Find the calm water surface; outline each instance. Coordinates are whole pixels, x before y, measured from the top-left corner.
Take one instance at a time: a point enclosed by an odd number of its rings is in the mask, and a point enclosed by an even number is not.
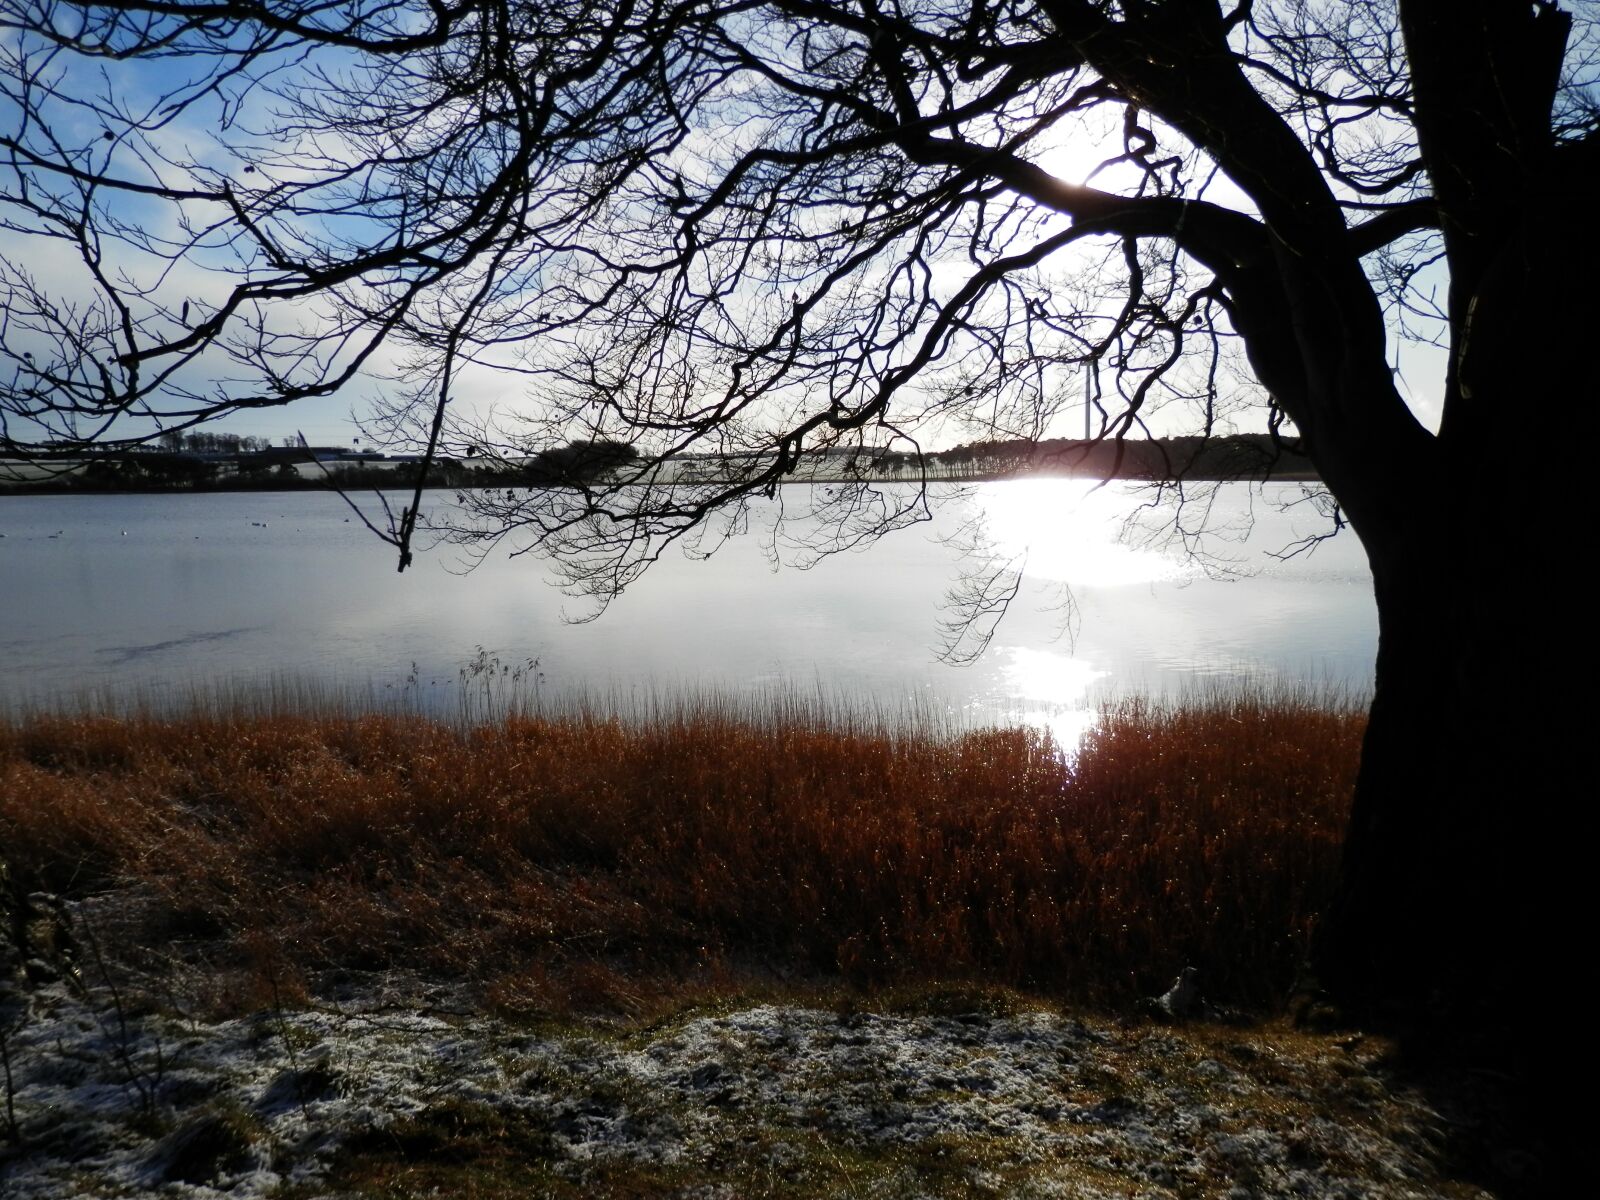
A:
[[[507,665],[537,658],[545,697],[581,691],[614,700],[703,689],[748,695],[786,688],[894,708],[909,701],[975,719],[1024,719],[1072,733],[1099,694],[1179,691],[1196,683],[1247,676],[1366,690],[1376,649],[1376,620],[1364,554],[1349,534],[1285,562],[1272,555],[1319,525],[1307,506],[1277,508],[1302,493],[1298,484],[1224,488],[1209,522],[1233,531],[1204,542],[1237,576],[1215,579],[1181,553],[1119,543],[1121,521],[1138,502],[1132,490],[1060,480],[985,484],[939,510],[936,520],[807,570],[770,570],[757,537],[736,540],[707,562],[670,555],[594,623],[570,625],[539,561],[500,554],[466,575],[448,547],[420,556],[415,568],[397,575],[393,552],[352,520],[338,497],[319,493],[0,497],[1,704],[52,702],[92,692],[157,696],[213,682],[248,687],[283,677],[388,693],[398,689],[445,710],[459,702],[461,669],[482,650]],[[967,667],[939,663],[941,601],[963,564],[947,535],[976,514],[1003,551],[1028,555],[1025,583],[986,655]]]

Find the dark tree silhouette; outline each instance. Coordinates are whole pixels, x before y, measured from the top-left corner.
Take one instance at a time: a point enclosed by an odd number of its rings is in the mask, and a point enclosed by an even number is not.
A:
[[[482,495],[459,539],[516,534],[556,551],[571,587],[604,601],[676,541],[738,526],[745,504],[824,450],[865,463],[918,452],[918,432],[942,425],[988,440],[1038,437],[1092,367],[1102,437],[1136,433],[1154,404],[1184,406],[1208,432],[1234,345],[1264,391],[1272,429],[1292,427],[1371,558],[1381,625],[1377,686],[1340,895],[1319,944],[1322,976],[1347,1005],[1504,1019],[1567,969],[1530,949],[1567,914],[1576,748],[1542,688],[1577,635],[1566,577],[1580,535],[1577,471],[1529,455],[1584,418],[1595,389],[1588,332],[1600,324],[1594,198],[1600,148],[1591,65],[1593,9],[1525,0],[1171,0],[346,0],[126,0],[113,7],[2,0],[3,449],[34,455],[141,438],[386,377],[391,400],[372,428],[381,439],[489,462],[579,438],[628,442],[640,456],[568,489]],[[1393,338],[1407,324],[1449,347],[1442,422],[1436,434],[1415,419],[1393,377]],[[848,545],[919,515],[921,499],[866,485],[830,492],[830,546]],[[489,372],[536,397],[510,427],[452,407],[452,398]],[[414,501],[390,532],[406,558],[418,515]],[[680,469],[682,453],[726,455],[716,472]]]
[[[562,484],[591,484],[605,473],[626,467],[638,454],[627,444],[611,440],[579,439],[564,446],[551,448],[534,455],[527,465],[527,473],[539,482]]]

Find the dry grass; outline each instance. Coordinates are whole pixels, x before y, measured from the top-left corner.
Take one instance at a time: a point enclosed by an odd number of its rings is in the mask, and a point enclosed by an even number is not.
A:
[[[408,967],[476,983],[507,1006],[546,1010],[626,1003],[650,982],[709,963],[752,964],[871,982],[981,979],[1087,999],[1116,1000],[1160,990],[1185,963],[1200,967],[1211,995],[1267,1003],[1287,988],[1332,879],[1364,722],[1349,706],[1246,696],[1173,709],[1131,702],[1108,713],[1072,760],[1038,732],[1018,729],[953,734],[853,727],[799,714],[743,716],[706,705],[629,723],[582,715],[463,729],[408,716],[194,715],[186,718],[34,716],[0,727],[0,850],[26,886],[78,893],[138,883],[158,900],[139,936],[153,945],[197,938],[260,974],[331,967]]]

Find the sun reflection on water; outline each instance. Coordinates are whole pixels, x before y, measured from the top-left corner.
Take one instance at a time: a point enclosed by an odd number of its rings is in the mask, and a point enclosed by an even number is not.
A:
[[[1025,556],[1028,575],[1088,587],[1114,587],[1181,578],[1191,570],[1181,560],[1153,549],[1127,545],[1118,539],[1129,508],[1127,497],[1111,493],[1091,481],[1051,479],[1010,481],[977,489],[975,496],[982,532],[998,557],[1004,559]]]
[[[1094,685],[1110,673],[1065,653],[1013,645],[993,648],[1000,661],[999,683],[994,698],[994,708],[1010,721],[1048,730],[1060,749],[1071,757],[1099,714],[1092,700]]]

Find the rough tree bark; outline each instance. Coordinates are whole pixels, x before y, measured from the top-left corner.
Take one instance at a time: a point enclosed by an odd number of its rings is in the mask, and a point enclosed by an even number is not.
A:
[[[1584,688],[1573,655],[1586,638],[1571,585],[1586,542],[1580,479],[1588,464],[1533,435],[1555,408],[1587,422],[1597,391],[1590,331],[1600,327],[1597,244],[1591,208],[1597,180],[1593,146],[1558,147],[1551,133],[1551,110],[1568,21],[1552,8],[1500,3],[1447,4],[1415,0],[1401,6],[1414,78],[1419,139],[1439,206],[1450,264],[1452,348],[1443,425],[1412,496],[1376,529],[1361,530],[1374,573],[1381,637],[1373,704],[1337,898],[1326,918],[1317,953],[1323,981],[1354,1011],[1394,1018],[1413,1034],[1494,1041],[1502,1052],[1540,1058],[1572,1000],[1577,832],[1574,807],[1583,773],[1570,696]],[[1397,486],[1380,477],[1345,485],[1352,502]]]

